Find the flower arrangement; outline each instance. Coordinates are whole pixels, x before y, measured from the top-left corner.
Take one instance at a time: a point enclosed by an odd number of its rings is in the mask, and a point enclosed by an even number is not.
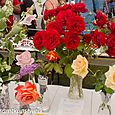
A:
[[[97,54],[97,50],[100,49],[100,51],[98,55],[100,55],[105,52],[110,56],[115,56],[114,53],[114,32],[113,34],[114,28],[114,22],[109,22],[105,14],[104,14],[100,11],[98,11],[96,15],[96,19],[93,23],[97,28],[96,30],[92,30],[91,29],[89,33],[86,33],[85,27],[86,25],[84,19],[79,15],[88,11],[84,3],[77,3],[75,4],[66,4],[55,9],[50,10],[46,10],[44,14],[44,19],[46,22],[46,30],[41,31],[37,32],[33,38],[33,40],[35,48],[42,52],[47,57],[48,52],[55,52],[58,58],[57,61],[52,61],[48,58],[46,59],[50,62],[46,63],[46,60],[45,63],[46,71],[50,71],[54,70],[58,73],[62,74],[64,69],[64,73],[69,77],[71,76],[72,72],[71,64],[72,62],[76,57],[79,54],[86,57],[86,58],[91,57],[95,57]],[[111,42],[113,44],[110,44],[110,40]]]

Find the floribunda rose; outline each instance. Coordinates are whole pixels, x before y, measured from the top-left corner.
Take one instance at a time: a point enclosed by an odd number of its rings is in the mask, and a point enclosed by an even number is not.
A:
[[[90,44],[91,38],[91,34],[86,34],[84,35],[83,36],[83,42],[89,44]]]
[[[78,55],[76,59],[72,61],[74,62],[72,63],[71,67],[75,70],[71,73],[81,76],[83,79],[88,73],[88,62],[86,58],[81,56],[82,55]]]
[[[115,65],[109,67],[109,72],[108,70],[105,74],[106,78],[105,85],[110,88],[114,90],[115,92]]]
[[[112,32],[111,33],[115,34],[115,22],[112,22],[112,23],[108,25],[108,29]]]
[[[76,14],[69,9],[68,10],[64,10],[60,11],[56,17],[56,21],[57,21],[64,26],[66,25],[66,22],[69,17],[76,16]]]
[[[46,54],[46,59],[50,61],[56,62],[59,57],[56,53],[55,51],[49,51],[47,55]]]
[[[63,25],[57,21],[52,22],[48,23],[46,28],[48,29],[46,30],[50,29],[54,29],[58,31],[60,35],[61,34],[64,34],[64,31],[62,27],[63,27]]]
[[[80,37],[78,36],[79,35],[73,32],[68,32],[64,34],[66,35],[65,36],[63,41],[65,44],[67,48],[67,49],[72,50],[76,49],[78,46],[80,42]]]
[[[20,85],[15,88],[15,89],[17,92],[15,94],[16,100],[22,104],[23,105],[25,105],[30,104],[34,102],[40,97],[36,90],[35,84],[34,86],[31,82],[26,82],[25,85]]]
[[[45,34],[45,31],[39,31],[41,32],[36,32],[36,33],[33,38],[33,42],[36,49],[40,50],[42,47],[42,42],[44,38]]]
[[[88,11],[89,10],[85,7],[87,6],[83,3],[75,3],[77,4],[72,4],[72,11],[74,11],[76,13],[81,13],[79,12],[84,13]]]
[[[59,33],[54,29],[49,29],[47,30],[46,31],[46,35],[44,39],[43,40],[43,46],[48,50],[54,50],[54,48],[56,48],[60,43],[60,38],[61,40]]]
[[[80,16],[72,16],[68,18],[66,25],[68,30],[72,32],[73,31],[79,34],[85,29],[85,24],[84,19]]]
[[[18,62],[16,64],[22,67],[26,66],[27,65],[32,65],[30,64],[34,63],[34,58],[31,58],[31,53],[28,51],[26,51],[22,53],[21,54],[16,56],[16,58]]]
[[[47,20],[51,18],[52,17],[56,16],[57,14],[57,13],[56,9],[52,9],[50,10],[45,10],[44,13],[44,20]]]
[[[105,24],[107,24],[108,23],[107,16],[103,13],[101,11],[97,11],[96,16],[96,20],[92,23],[95,25],[100,26],[98,27],[103,28]]]
[[[109,34],[107,37],[106,44],[108,47],[107,53],[110,57],[111,56],[115,57],[115,34]]]
[[[91,36],[92,42],[99,47],[102,46],[104,46],[106,43],[106,37],[104,33],[100,32],[97,30],[93,31],[92,30]]]

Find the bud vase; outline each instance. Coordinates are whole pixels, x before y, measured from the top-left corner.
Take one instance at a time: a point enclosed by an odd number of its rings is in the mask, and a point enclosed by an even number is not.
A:
[[[9,109],[9,105],[10,103],[9,98],[9,94],[8,85],[3,85],[5,86],[1,87],[0,92],[0,109]]]
[[[107,94],[106,92],[106,94],[103,92],[99,93],[101,94],[102,104],[99,106],[98,115],[111,115],[111,106],[109,104],[112,94]]]
[[[49,110],[49,94],[47,85],[48,81],[48,77],[46,76],[39,75],[38,80],[39,86],[39,90],[42,98],[41,102],[38,102],[38,105],[40,112],[45,112],[46,114]]]
[[[72,75],[70,79],[70,86],[68,95],[70,99],[74,99],[79,100],[77,99],[82,99],[83,95],[82,84],[82,80],[83,80],[81,76],[76,75]]]

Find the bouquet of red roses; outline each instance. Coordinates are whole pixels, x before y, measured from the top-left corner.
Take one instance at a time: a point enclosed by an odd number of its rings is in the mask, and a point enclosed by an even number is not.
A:
[[[115,47],[115,38],[113,32],[115,29],[114,27],[115,23],[111,23],[110,25],[105,14],[101,13],[102,12],[97,12],[96,17],[96,21],[95,19],[94,24],[99,28],[95,30],[91,30],[89,34],[84,34],[84,32],[87,33],[85,29],[86,25],[84,20],[81,16],[80,14],[88,11],[84,3],[78,3],[74,4],[67,4],[63,6],[61,6],[55,9],[50,10],[46,10],[44,14],[44,19],[46,22],[46,30],[40,31],[36,33],[33,39],[34,44],[35,48],[46,53],[44,55],[51,54],[51,58],[46,59],[50,59],[50,63],[47,63],[45,67],[51,72],[53,68],[57,73],[63,73],[63,69],[61,68],[64,68],[64,72],[69,76],[70,76],[72,71],[71,66],[72,61],[76,58],[76,56],[80,54],[86,57],[90,56],[94,56],[97,49],[101,48],[104,52],[107,48],[106,46],[108,46],[108,48],[107,53],[111,56],[115,56],[115,50],[113,51]],[[58,57],[56,59],[60,58],[57,62],[53,63],[51,62],[55,62],[52,53],[48,53],[48,51],[58,53],[54,56]],[[107,26],[106,28],[105,25],[108,25],[108,30],[110,30],[108,34],[106,34],[105,30],[107,30]],[[112,42],[110,45],[110,41]]]

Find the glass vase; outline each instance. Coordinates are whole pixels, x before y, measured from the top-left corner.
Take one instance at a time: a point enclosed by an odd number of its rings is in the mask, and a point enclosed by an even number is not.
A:
[[[70,79],[70,86],[68,95],[70,99],[74,99],[79,100],[77,99],[82,99],[83,95],[82,84],[82,80],[83,80],[81,76],[76,75],[72,75]]]
[[[37,103],[37,105],[39,108],[40,112],[45,112],[46,114],[49,110],[49,93],[47,85],[48,83],[48,77],[46,76],[39,75],[38,79],[39,87],[39,91],[41,95],[42,99],[42,100]]]
[[[9,99],[9,94],[8,85],[5,85],[1,87],[0,94],[0,109],[9,109],[10,102]]]
[[[106,94],[103,92],[99,93],[101,94],[101,98],[102,102],[100,106],[99,107],[98,114],[101,115],[111,115],[111,106],[109,104],[112,94],[107,94],[106,92]]]

